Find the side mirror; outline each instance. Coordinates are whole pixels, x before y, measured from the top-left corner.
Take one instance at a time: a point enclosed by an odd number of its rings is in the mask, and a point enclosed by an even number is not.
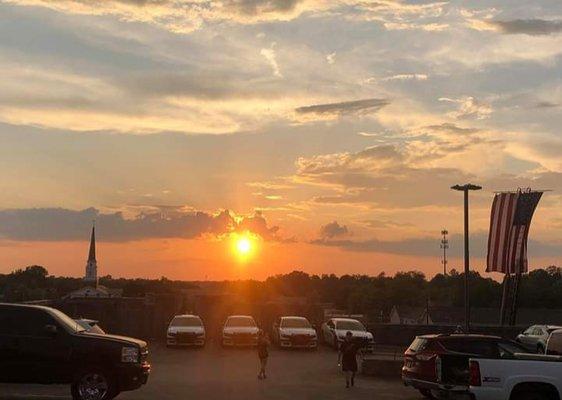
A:
[[[58,328],[54,325],[49,324],[44,326],[44,331],[50,336],[54,336],[57,334],[58,330]]]

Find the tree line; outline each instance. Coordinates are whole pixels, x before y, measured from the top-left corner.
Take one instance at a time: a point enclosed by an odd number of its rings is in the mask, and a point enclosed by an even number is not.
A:
[[[420,271],[400,272],[391,277],[382,273],[376,276],[358,275],[312,275],[299,271],[270,277],[263,281],[248,280],[215,282],[215,286],[243,297],[250,302],[266,302],[279,296],[300,297],[311,303],[329,303],[348,312],[365,314],[375,320],[388,315],[393,305],[422,307],[426,304],[461,307],[464,303],[464,274],[452,269],[448,275],[439,274],[429,279]],[[13,302],[60,298],[72,291],[85,286],[81,278],[51,276],[44,267],[35,265],[6,274],[0,274],[0,301]],[[539,308],[562,308],[562,268],[551,266],[541,269],[537,269],[522,277],[519,301],[520,307]],[[183,290],[197,288],[201,283],[185,281],[170,280],[164,277],[157,279],[128,279],[105,276],[100,278],[100,284],[112,288],[122,288],[124,297],[138,297],[150,293],[179,293]],[[471,271],[470,278],[471,307],[499,307],[502,291],[500,282]]]

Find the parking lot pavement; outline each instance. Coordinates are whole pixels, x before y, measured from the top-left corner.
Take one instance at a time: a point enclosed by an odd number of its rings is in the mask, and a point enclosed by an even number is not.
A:
[[[271,349],[268,370],[268,378],[263,381],[257,380],[258,362],[256,351],[252,349],[224,349],[211,343],[205,349],[169,349],[157,344],[151,345],[150,361],[153,369],[147,385],[136,391],[122,393],[118,398],[124,400],[176,400],[180,399],[233,400],[258,400],[262,399],[283,400],[325,400],[336,399],[419,400],[423,397],[412,389],[404,387],[399,379],[382,379],[359,376],[356,380],[356,387],[346,390],[344,378],[337,365],[337,353],[331,349],[321,348],[317,351],[284,351],[275,349]],[[69,390],[66,386],[10,385],[0,385],[0,398],[8,400],[56,400],[69,399]]]

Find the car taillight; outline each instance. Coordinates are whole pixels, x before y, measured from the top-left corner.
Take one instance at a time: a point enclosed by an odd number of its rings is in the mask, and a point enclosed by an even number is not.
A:
[[[469,365],[470,371],[470,380],[469,382],[470,386],[481,386],[481,376],[480,369],[479,365],[477,361],[473,361],[471,360]]]

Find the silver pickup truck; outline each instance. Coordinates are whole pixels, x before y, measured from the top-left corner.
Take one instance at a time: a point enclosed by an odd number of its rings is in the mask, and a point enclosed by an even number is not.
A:
[[[510,358],[497,359],[477,358],[469,359],[470,381],[469,391],[475,400],[562,400],[562,356],[558,356],[527,354],[515,354]]]

